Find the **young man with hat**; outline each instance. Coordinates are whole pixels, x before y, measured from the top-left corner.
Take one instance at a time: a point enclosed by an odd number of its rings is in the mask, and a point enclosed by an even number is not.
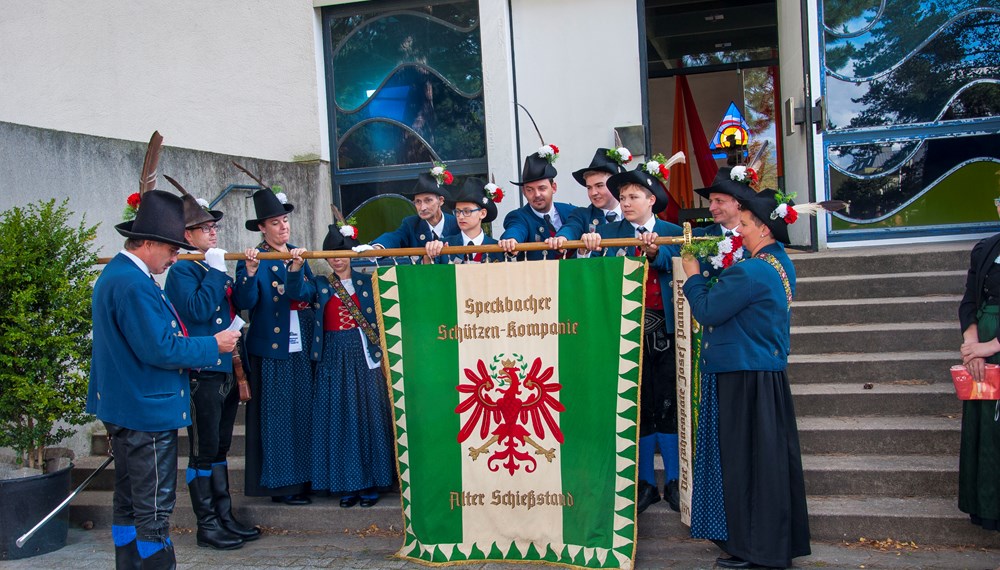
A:
[[[423,247],[427,243],[458,232],[458,225],[454,216],[442,211],[442,207],[449,196],[448,185],[453,176],[442,166],[436,166],[429,172],[420,174],[414,188],[404,195],[411,197],[418,215],[405,217],[399,227],[394,231],[385,233],[372,241],[370,245],[363,244],[353,247],[354,251],[361,252],[377,248],[400,248]]]
[[[525,159],[520,182],[511,182],[521,188],[525,199],[528,203],[524,206],[508,213],[505,217],[503,224],[505,230],[498,242],[508,254],[513,254],[518,243],[542,242],[555,236],[558,231],[569,219],[575,208],[572,204],[553,202],[553,197],[557,190],[555,179],[557,172],[552,163],[558,158],[558,148],[553,145],[545,145]],[[517,257],[520,259],[539,260],[546,258],[543,251],[533,251]],[[547,256],[551,258],[562,258],[564,251],[556,254]]]
[[[290,296],[317,304],[314,341],[310,355],[315,364],[314,389],[311,401],[313,424],[311,443],[312,449],[312,485],[314,489],[339,494],[341,508],[374,506],[379,498],[379,489],[393,485],[396,467],[392,415],[386,383],[381,371],[382,356],[371,276],[351,270],[351,258],[343,257],[326,259],[334,273],[311,280],[303,279],[301,249],[292,249],[293,261],[289,269],[288,291]],[[344,251],[356,245],[357,228],[342,223],[330,226],[322,245],[324,251]]]
[[[448,245],[463,246],[495,245],[497,241],[483,231],[482,224],[492,222],[497,216],[497,207],[495,202],[502,200],[502,190],[482,179],[476,178],[468,178],[460,189],[447,204],[455,212],[460,232],[426,244],[426,253],[423,263],[430,263],[432,259],[437,263],[481,263],[485,261],[503,261],[503,255],[499,253],[454,254],[447,256],[440,256],[441,249]]]
[[[232,503],[229,487],[227,455],[230,448],[239,399],[233,372],[233,354],[227,352],[211,365],[190,371],[191,425],[187,428],[190,445],[186,478],[194,512],[197,518],[197,545],[227,550],[241,547],[243,542],[258,539],[259,529],[246,527],[234,519],[231,508]],[[165,291],[191,334],[206,335],[228,330],[236,313],[231,297],[233,281],[226,271],[225,250],[217,249],[219,224],[224,214],[220,211],[207,209],[207,202],[203,204],[168,177],[181,190],[184,206],[185,240],[206,256],[204,261],[183,260],[176,263],[166,276]]]
[[[310,304],[290,299],[286,290],[288,260],[261,260],[256,257],[259,252],[287,252],[296,246],[290,245],[290,225],[288,216],[294,209],[282,193],[276,194],[267,187],[253,194],[256,217],[245,222],[247,230],[261,233],[263,239],[257,246],[246,250],[246,260],[237,263],[234,297],[237,308],[250,311],[250,322],[245,345],[250,361],[250,385],[252,397],[246,408],[245,493],[249,496],[271,496],[273,501],[293,505],[309,504],[312,500],[307,496],[311,467],[311,421],[312,367],[309,350],[313,337],[313,310]],[[313,279],[311,270],[307,264],[303,269],[304,279]]]
[[[788,224],[795,221],[799,210],[788,198],[770,189],[740,198],[740,226],[748,258],[722,272],[713,287],[701,273],[698,259],[685,258],[682,263],[688,278],[683,287],[692,314],[703,326],[701,361],[702,376],[698,440],[695,459],[691,536],[712,540],[731,556],[717,558],[716,565],[724,568],[791,567],[793,558],[810,554],[808,517],[797,425],[786,371],[790,342],[790,312],[796,279],[794,267],[781,244],[789,243]]]
[[[545,241],[553,248],[559,248],[568,240],[579,240],[583,234],[593,232],[601,225],[622,220],[622,213],[618,201],[607,188],[607,180],[613,175],[626,172],[624,165],[632,159],[631,153],[623,147],[614,149],[598,148],[589,166],[572,173],[577,182],[586,188],[591,205],[584,207],[579,207],[574,210],[566,224],[556,232],[556,236]]]
[[[610,177],[607,182],[610,191],[620,202],[624,220],[599,226],[596,231],[580,236],[590,252],[599,251],[602,238],[637,238],[643,241],[644,246],[633,248],[611,248],[606,255],[645,255],[649,265],[645,287],[643,361],[642,368],[638,470],[639,486],[636,507],[638,514],[661,499],[655,479],[654,454],[658,444],[663,459],[667,482],[664,491],[671,508],[679,512],[679,461],[677,437],[676,371],[672,287],[672,257],[679,256],[680,247],[676,245],[654,245],[654,239],[663,236],[682,236],[682,228],[655,217],[667,207],[668,196],[660,179],[647,171],[645,164],[640,164],[635,170]]]
[[[108,263],[93,287],[93,350],[86,410],[105,423],[115,461],[114,513],[112,531],[118,568],[174,568],[175,558],[169,535],[169,518],[176,500],[177,429],[191,424],[188,370],[216,365],[221,355],[231,353],[241,333],[221,331],[212,335],[190,336],[181,317],[151,276],[161,274],[176,261],[180,247],[187,248],[182,199],[164,191],[150,190],[141,194],[136,219],[114,226],[126,239],[125,248]]]

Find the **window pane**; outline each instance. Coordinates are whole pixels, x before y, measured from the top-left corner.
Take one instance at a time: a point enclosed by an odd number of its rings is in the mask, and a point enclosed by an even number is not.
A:
[[[344,184],[340,186],[343,207],[342,210],[346,212],[353,212],[364,202],[370,198],[387,194],[400,194],[412,190],[416,183],[416,173],[413,178],[397,180],[380,180],[372,182],[367,182]],[[482,172],[472,174],[456,175],[452,187],[459,189],[468,177],[488,178],[487,174]],[[395,225],[390,229],[395,229]]]
[[[950,136],[919,141],[906,141],[882,144],[830,146],[831,161],[828,170],[832,198],[851,202],[849,214],[834,214],[833,230],[885,228],[996,222],[996,212],[991,200],[1000,192],[1000,135],[958,137]],[[834,155],[841,157],[860,157],[851,165],[851,170],[866,177],[853,176],[835,167]]]

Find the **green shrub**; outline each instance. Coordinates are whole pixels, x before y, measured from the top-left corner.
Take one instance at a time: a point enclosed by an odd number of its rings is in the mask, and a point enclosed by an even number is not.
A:
[[[97,226],[87,227],[83,221],[76,227],[70,226],[66,200],[57,206],[54,199],[11,209],[0,214],[0,446],[13,448],[27,467],[40,468],[44,449],[73,434],[74,430],[56,424],[81,425],[91,419],[84,411],[87,392],[91,351],[91,302],[92,284],[98,272],[95,268],[96,256],[91,250]]]

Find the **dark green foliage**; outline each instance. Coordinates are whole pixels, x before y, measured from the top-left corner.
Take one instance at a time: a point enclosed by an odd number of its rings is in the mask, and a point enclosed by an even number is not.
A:
[[[91,249],[97,226],[87,227],[83,221],[76,227],[70,226],[66,201],[58,205],[52,200],[9,209],[0,215],[0,446],[13,448],[28,467],[40,467],[43,448],[57,443],[73,433],[72,429],[56,426],[57,422],[79,426],[90,419],[85,410],[91,351],[91,286],[98,273],[95,269],[96,255]]]

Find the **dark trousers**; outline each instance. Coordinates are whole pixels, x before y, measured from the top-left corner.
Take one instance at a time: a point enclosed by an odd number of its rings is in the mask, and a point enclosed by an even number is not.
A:
[[[640,403],[640,437],[651,435],[655,433],[677,434],[676,375],[676,362],[674,340],[674,335],[666,332],[666,324],[663,310],[645,309],[644,316],[643,358]]]
[[[165,542],[169,535],[169,518],[175,505],[177,465],[177,431],[147,432],[131,430],[104,421],[110,439],[115,465],[115,481],[113,501],[113,525],[135,526],[138,540],[148,542]]]
[[[239,402],[238,391],[233,389],[235,382],[233,375],[224,372],[208,371],[197,372],[191,371],[190,378],[191,414],[192,425],[187,428],[190,445],[188,466],[199,470],[210,470],[212,464],[225,461],[232,442],[232,435]]]

